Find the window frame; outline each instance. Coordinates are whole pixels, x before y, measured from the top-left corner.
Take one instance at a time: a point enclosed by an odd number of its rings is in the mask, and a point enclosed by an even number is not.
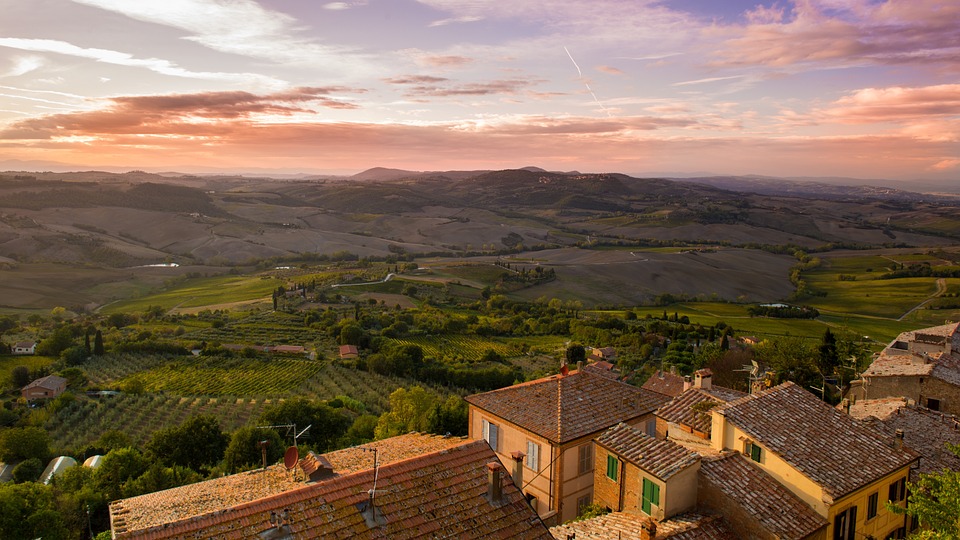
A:
[[[527,443],[527,452],[524,458],[524,465],[535,472],[540,472],[540,457],[541,445],[535,442],[528,440]]]
[[[868,496],[866,514],[866,520],[869,521],[878,516],[879,500],[879,490]]]
[[[578,448],[578,474],[581,475],[593,472],[594,468],[594,451],[592,442],[588,442]]]
[[[902,477],[890,484],[888,495],[888,501],[894,503],[899,503],[906,500],[906,477]]]
[[[482,437],[495,452],[499,452],[499,426],[484,418],[482,421]],[[490,441],[492,437],[493,441]]]
[[[853,505],[836,514],[834,518],[834,523],[833,540],[856,540],[856,528],[857,505]],[[842,520],[844,527],[842,531],[839,527]]]

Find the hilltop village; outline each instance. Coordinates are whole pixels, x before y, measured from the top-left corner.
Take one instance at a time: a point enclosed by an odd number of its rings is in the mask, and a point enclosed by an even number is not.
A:
[[[253,470],[112,502],[109,507],[111,539],[447,538],[640,539],[901,539],[924,525],[907,513],[908,488],[922,475],[960,468],[960,458],[947,451],[947,445],[960,444],[960,424],[953,415],[960,392],[960,323],[903,333],[873,360],[837,407],[792,382],[772,385],[760,379],[746,392],[717,385],[709,368],[685,377],[658,370],[641,386],[625,384],[611,359],[613,348],[594,350],[586,362],[562,366],[559,373],[466,397],[469,429],[465,436],[406,433],[327,453],[287,451],[282,461],[267,463]],[[32,383],[25,391],[55,391],[59,378]]]

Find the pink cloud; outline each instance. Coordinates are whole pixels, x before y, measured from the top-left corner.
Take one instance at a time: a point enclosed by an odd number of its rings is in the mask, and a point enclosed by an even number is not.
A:
[[[624,73],[623,71],[617,68],[610,66],[605,65],[601,65],[596,68],[598,71],[609,74],[614,75],[623,75]]]
[[[931,117],[960,115],[960,84],[946,84],[923,87],[904,87],[870,88],[861,89],[839,99],[821,113],[825,116],[842,122],[857,123],[897,122],[912,120],[930,121]]]

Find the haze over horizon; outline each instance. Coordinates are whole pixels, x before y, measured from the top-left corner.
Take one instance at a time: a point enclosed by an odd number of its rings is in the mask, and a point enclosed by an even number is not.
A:
[[[291,0],[0,0],[0,162],[59,163],[79,169],[113,168],[180,171],[251,170],[345,174],[376,166],[413,170],[505,169],[534,165],[551,170],[639,173],[644,171],[711,172],[715,174],[895,179],[909,190],[911,180],[946,180],[960,177],[960,45],[960,4],[931,0],[805,0],[781,2],[687,0],[635,1],[360,0],[316,3]]]

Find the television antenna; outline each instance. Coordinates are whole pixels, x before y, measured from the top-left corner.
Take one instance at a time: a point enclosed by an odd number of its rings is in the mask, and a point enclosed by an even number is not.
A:
[[[287,430],[284,435],[285,437],[293,433],[293,444],[295,448],[297,445],[297,440],[303,436],[312,427],[312,423],[297,433],[296,423],[291,424],[286,424],[262,426],[257,426],[257,429],[277,429],[284,428]]]
[[[367,452],[373,452],[374,456],[374,479],[372,489],[366,491],[368,498],[366,502],[357,505],[361,512],[368,527],[373,528],[384,526],[386,521],[382,513],[376,505],[376,494],[387,491],[377,489],[379,470],[378,447],[369,448],[363,447],[357,447],[361,450]]]
[[[748,393],[752,394],[754,386],[756,382],[763,379],[763,372],[759,364],[756,360],[751,360],[751,365],[743,365],[741,369],[733,370],[739,372],[748,372]]]

